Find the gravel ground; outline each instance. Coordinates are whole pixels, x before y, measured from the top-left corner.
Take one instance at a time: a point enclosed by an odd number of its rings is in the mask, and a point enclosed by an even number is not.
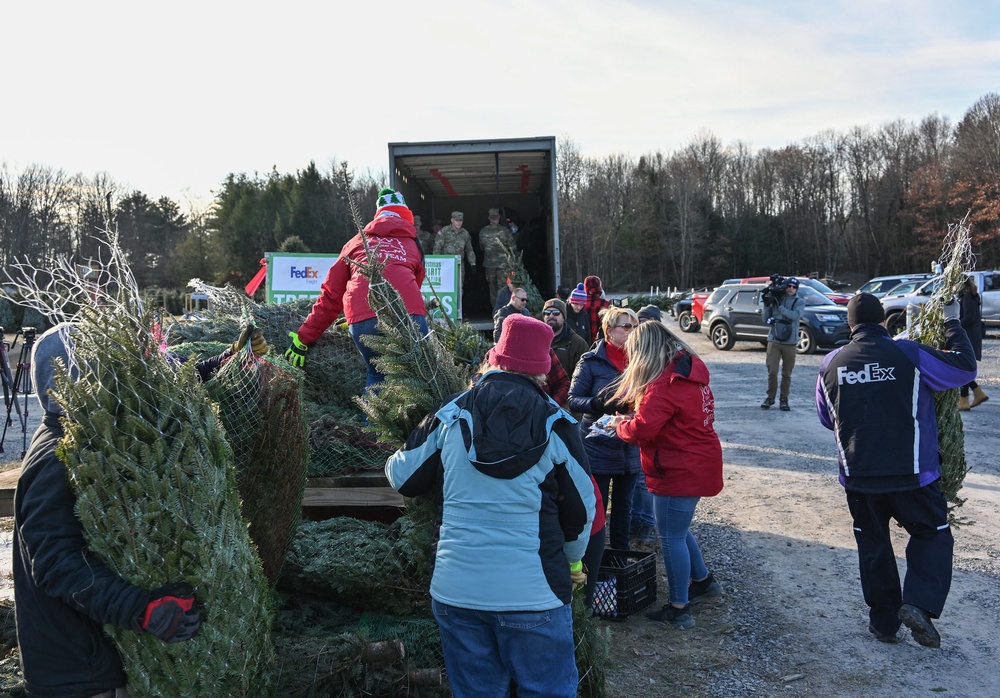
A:
[[[824,354],[798,357],[789,412],[759,410],[766,379],[763,349],[756,343],[739,343],[731,352],[716,351],[701,334],[680,334],[709,365],[717,406],[717,427],[724,449],[726,487],[721,495],[700,502],[694,529],[710,567],[726,589],[723,596],[695,607],[696,628],[679,632],[636,614],[625,621],[605,623],[611,635],[612,656],[607,678],[609,697],[648,698],[670,695],[722,698],[754,696],[814,696],[822,698],[925,696],[941,694],[981,698],[1000,694],[1000,677],[996,670],[1000,648],[1000,487],[1000,340],[994,328],[985,344],[979,382],[995,398],[965,415],[966,451],[973,470],[966,479],[964,514],[975,523],[956,529],[955,574],[948,605],[938,624],[943,640],[941,650],[927,650],[908,637],[898,645],[879,644],[867,632],[867,610],[861,597],[854,543],[842,488],[837,483],[833,435],[817,423],[813,398],[816,372]],[[9,591],[10,525],[0,525],[0,596]],[[0,460],[19,457],[21,433],[17,429]],[[896,553],[902,570],[905,535],[896,534]],[[658,605],[667,599],[661,564]],[[18,466],[17,460],[7,460],[0,468]]]
[[[879,644],[867,631],[867,610],[861,595],[855,546],[843,491],[837,481],[833,434],[817,424],[813,393],[821,354],[797,357],[789,412],[759,409],[766,383],[763,348],[754,343],[740,343],[730,352],[716,351],[701,334],[680,334],[710,366],[717,409],[716,428],[723,443],[726,487],[721,495],[700,501],[694,530],[710,567],[727,590],[722,598],[694,607],[696,628],[681,632],[633,615],[626,623],[611,624],[613,665],[608,678],[610,696],[652,696],[675,694],[729,698],[749,696],[891,697],[945,693],[958,696],[1000,695],[1000,680],[996,668],[1000,645],[1000,493],[1000,472],[995,454],[1000,451],[1000,346],[995,329],[985,344],[979,382],[996,398],[965,414],[966,452],[973,469],[965,481],[963,514],[976,523],[956,529],[955,572],[949,603],[937,625],[943,637],[941,650],[924,649],[908,636],[898,645]],[[905,571],[905,533],[893,534],[901,571]],[[657,603],[666,602],[665,581]]]

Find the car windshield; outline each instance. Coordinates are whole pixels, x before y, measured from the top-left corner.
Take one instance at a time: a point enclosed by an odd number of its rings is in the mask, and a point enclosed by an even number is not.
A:
[[[896,285],[889,289],[885,294],[887,296],[891,296],[911,293],[921,284],[925,281],[908,281]]]
[[[807,306],[824,305],[836,306],[836,303],[821,293],[808,286],[800,286],[797,295],[802,298]]]
[[[814,289],[823,294],[838,293],[826,285],[816,279],[804,278],[799,280],[802,285],[806,285]]]

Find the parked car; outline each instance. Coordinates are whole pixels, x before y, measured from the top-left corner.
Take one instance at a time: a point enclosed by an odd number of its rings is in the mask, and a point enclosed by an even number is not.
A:
[[[886,328],[894,336],[906,328],[906,312],[909,305],[920,307],[928,301],[933,294],[940,287],[941,277],[937,276],[925,281],[913,292],[905,294],[887,294],[880,299],[886,314]],[[977,282],[981,299],[983,321],[991,324],[1000,322],[1000,271],[992,270],[990,271],[974,271],[969,273]]]
[[[915,274],[908,274],[884,276],[875,277],[858,288],[857,293],[864,292],[869,293],[878,298],[883,297],[889,291],[900,284],[907,283],[914,283],[918,285],[933,277],[933,274],[921,273]]]
[[[705,304],[701,329],[716,348],[724,351],[732,348],[737,341],[756,341],[766,343],[770,327],[762,320],[763,302],[760,291],[769,284],[765,283],[743,283],[721,286],[713,292]],[[798,354],[810,354],[821,348],[832,348],[846,344],[850,337],[846,309],[807,285],[801,285],[797,293],[805,302],[799,326],[799,335],[796,349]]]
[[[710,293],[706,291],[692,293],[689,298],[678,301],[674,306],[674,313],[677,319],[678,325],[683,332],[692,333],[699,331],[705,302],[710,295]]]
[[[852,294],[846,294],[835,291],[825,284],[815,279],[804,277],[795,277],[799,280],[800,286],[808,286],[826,296],[836,304],[846,306],[850,299]],[[749,277],[739,280],[730,280],[739,283],[770,283],[770,277]]]

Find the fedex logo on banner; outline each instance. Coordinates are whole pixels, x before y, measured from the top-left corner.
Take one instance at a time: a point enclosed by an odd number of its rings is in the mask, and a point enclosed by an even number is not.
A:
[[[318,279],[319,270],[308,266],[304,268],[299,268],[291,265],[290,272],[290,278],[297,279]]]
[[[895,380],[893,373],[894,367],[881,368],[877,362],[870,364],[866,364],[861,371],[850,371],[845,367],[838,367],[837,371],[838,385],[849,384],[861,384],[875,382],[891,381]]]

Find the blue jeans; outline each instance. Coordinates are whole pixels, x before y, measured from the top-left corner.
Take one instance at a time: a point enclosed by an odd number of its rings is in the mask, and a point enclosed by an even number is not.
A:
[[[640,472],[633,491],[632,514],[632,529],[642,526],[654,527],[656,523],[653,508],[653,495],[647,489],[644,471]]]
[[[575,698],[577,694],[578,675],[576,666],[571,607],[567,605],[547,611],[500,612],[466,609],[448,605],[432,599],[432,609],[439,626],[449,684],[455,698],[478,697],[487,698],[508,696],[511,681],[516,682],[518,698],[543,697]]]
[[[349,325],[349,332],[353,341],[366,363],[367,368],[366,389],[383,381],[385,376],[376,369],[373,360],[380,355],[368,347],[361,341],[361,337],[368,335],[381,335],[376,329],[377,318],[372,318]],[[424,336],[428,335],[428,328],[426,317],[422,315],[410,315],[411,319],[415,322]]]
[[[669,587],[668,599],[671,604],[684,605],[688,603],[688,585],[694,579],[700,580],[707,577],[709,573],[697,542],[689,529],[695,509],[700,497],[673,497],[654,495],[654,508],[656,521],[661,543]]]

